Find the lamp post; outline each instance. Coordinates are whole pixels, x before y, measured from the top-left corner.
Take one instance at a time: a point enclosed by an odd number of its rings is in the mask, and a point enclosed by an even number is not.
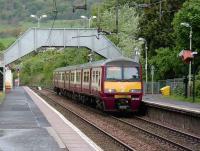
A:
[[[91,21],[92,19],[96,19],[98,17],[94,16],[90,16],[90,17],[85,16],[81,16],[82,19],[87,19],[88,21],[88,26],[90,29],[91,23]]]
[[[140,56],[140,50],[137,46],[134,50],[133,58],[135,62],[139,62]]]
[[[148,65],[147,64],[147,58],[148,60],[147,55],[147,49],[148,51],[147,43],[146,39],[142,38],[137,39],[140,41],[143,41],[145,45],[145,65],[146,79],[146,85],[148,81],[148,75],[147,70],[148,66],[147,68]]]
[[[195,102],[195,76],[196,72],[195,67],[195,56],[196,54],[197,56],[198,52],[194,52],[192,53],[193,55],[193,102]]]
[[[179,25],[184,26],[186,26],[184,27],[190,28],[190,36],[189,34],[190,42],[190,51],[192,51],[192,26],[188,23],[184,22]],[[188,81],[188,94],[187,92],[188,96],[190,96],[190,92],[191,82],[191,69],[192,63],[190,60],[189,67]]]
[[[39,28],[40,26],[40,22],[42,18],[46,18],[48,16],[45,14],[38,17],[37,15],[31,15],[29,16],[36,19],[38,23],[37,27]]]

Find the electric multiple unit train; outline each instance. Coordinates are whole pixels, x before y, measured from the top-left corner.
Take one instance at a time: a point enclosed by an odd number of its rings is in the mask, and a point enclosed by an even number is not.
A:
[[[53,78],[54,91],[60,94],[65,95],[74,99],[80,101],[85,104],[92,104],[101,109],[105,111],[130,111],[134,112],[138,110],[141,102],[143,93],[142,78],[142,72],[141,65],[128,58],[117,58],[115,59],[109,59],[88,63],[84,64],[58,68],[54,71]]]

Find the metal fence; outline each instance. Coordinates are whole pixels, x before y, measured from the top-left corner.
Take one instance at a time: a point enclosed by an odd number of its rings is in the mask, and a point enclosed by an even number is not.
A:
[[[166,86],[170,86],[171,90],[171,93],[176,93],[178,90],[178,94],[179,93],[183,94],[184,92],[184,87],[183,78],[175,78],[177,79],[173,79],[161,80],[157,82],[147,82],[149,83],[144,82],[144,93],[147,94],[160,94],[160,89]]]

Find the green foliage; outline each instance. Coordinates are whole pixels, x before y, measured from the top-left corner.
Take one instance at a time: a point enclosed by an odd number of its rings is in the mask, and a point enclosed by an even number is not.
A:
[[[110,36],[109,37],[117,46],[121,48],[123,55],[128,57],[132,57],[134,48],[140,45],[135,38],[138,31],[138,28],[140,16],[139,16],[134,8],[127,5],[122,5],[124,6],[120,6],[119,13],[119,32],[117,36],[117,34],[113,34]],[[111,7],[111,8],[107,10],[107,9],[99,16],[99,20],[101,21],[98,26],[99,26],[104,29],[102,30],[111,31],[116,31],[115,22],[115,13],[115,7]]]
[[[55,10],[54,4],[52,0],[36,0],[32,1],[24,0],[0,0],[0,20],[7,23],[12,24],[14,25],[20,21],[29,20],[33,20],[29,18],[31,14],[34,14],[39,16],[43,14],[47,14],[48,16],[47,21],[48,19],[52,20],[54,15],[53,11]],[[95,3],[101,1],[99,0],[87,0],[88,11],[80,10],[76,10],[76,13],[73,13],[72,8],[73,5],[80,5],[80,1],[82,3],[86,0],[79,0],[79,3],[77,4],[76,0],[70,1],[56,0],[58,14],[57,17],[59,19],[71,19],[80,18],[80,15],[89,15],[90,11],[90,7]]]
[[[177,86],[173,91],[173,95],[182,96],[184,95],[184,91],[183,87],[179,87]]]
[[[122,49],[124,55],[130,57],[135,47],[138,47],[142,50],[141,46],[143,44],[138,42],[134,39],[138,39],[138,37],[142,37],[147,40],[148,48],[148,62],[153,65],[155,65],[157,70],[156,79],[161,79],[172,78],[182,76],[181,74],[185,72],[187,66],[181,63],[177,57],[179,50],[175,45],[175,40],[173,33],[173,27],[171,23],[173,21],[174,15],[180,8],[185,0],[170,0],[162,1],[162,11],[160,15],[160,7],[159,3],[152,4],[158,1],[140,0],[133,1],[129,0],[119,0],[119,4],[120,8],[119,13],[119,35],[112,35],[108,37]],[[104,0],[103,5],[99,6],[95,6],[94,14],[99,16],[98,21],[99,21],[97,26],[109,31],[113,31],[116,29],[115,24],[116,19],[115,18],[116,4],[116,0]],[[145,4],[151,3],[150,7],[146,8],[142,8],[137,4]],[[144,68],[144,62],[145,54],[143,50],[142,55],[141,61]],[[147,70],[150,71],[150,68]]]
[[[196,78],[196,95],[199,99],[200,97],[200,72],[199,72]]]
[[[5,48],[4,44],[0,42],[0,51],[3,51]]]
[[[138,34],[139,37],[143,37],[147,40],[148,44],[149,52],[149,56],[153,56],[156,54],[155,50],[160,48],[161,47],[172,47],[174,46],[173,27],[171,23],[175,14],[181,6],[182,4],[185,0],[168,0],[162,1],[162,8],[160,13],[160,4],[158,3],[153,3],[159,1],[151,1],[146,0],[147,5],[150,1],[153,4],[148,8],[140,9],[142,11],[143,9],[144,13],[144,17],[141,19],[140,24],[140,31]],[[141,0],[136,1],[141,4],[145,1]]]
[[[183,26],[179,25],[183,22],[189,23],[192,27],[193,32],[192,37],[192,51],[198,51],[199,54],[200,52],[200,44],[199,46],[200,36],[200,0],[189,0],[183,4],[183,6],[175,16],[173,22],[175,33],[174,33],[176,37],[176,44],[180,51],[183,49],[187,49],[189,50],[190,43],[189,40],[190,28],[184,27],[186,26]],[[196,63],[199,64],[200,64],[200,59],[196,59]]]
[[[177,51],[174,50],[170,48],[161,48],[156,50],[156,55],[151,58],[150,63],[154,65],[156,69],[156,73],[157,72],[159,73],[155,75],[157,79],[165,79],[166,77],[169,78],[173,78],[179,74],[180,72],[180,70],[185,70],[184,65],[179,59],[177,56]]]
[[[138,37],[142,37],[147,40],[148,48],[148,71],[150,74],[150,65],[154,65],[156,69],[155,73],[156,79],[163,79],[181,77],[188,74],[188,65],[185,65],[177,56],[182,49],[189,47],[189,29],[185,27],[180,26],[180,22],[190,22],[193,28],[193,49],[199,51],[200,32],[199,27],[200,17],[197,15],[200,14],[200,6],[199,4],[200,0],[168,0],[162,1],[162,11],[160,15],[159,12],[160,7],[159,3],[153,4],[146,8],[141,8],[138,4],[159,2],[156,0],[138,0],[134,1],[130,0],[119,0],[119,33],[109,35],[108,38],[118,46],[121,48],[122,52],[125,56],[132,57],[134,49],[137,47],[142,49],[143,43],[138,43]],[[48,20],[53,18],[52,9],[52,1],[48,0],[37,0],[33,2],[31,1],[18,0],[14,1],[10,0],[11,5],[5,4],[5,0],[0,0],[0,7],[1,9],[0,14],[3,10],[5,11],[4,16],[0,15],[0,20],[9,20],[10,23],[15,22],[15,20],[20,21],[15,25],[16,29],[11,28],[6,30],[6,26],[0,25],[0,36],[5,37],[10,36],[14,37],[29,27],[37,25],[37,21],[29,17],[30,14],[35,14],[40,15],[44,13],[48,15],[49,18],[41,22],[41,27],[50,27],[52,22],[53,21]],[[41,53],[27,60],[23,64],[23,75],[22,73],[24,83],[29,83],[29,80],[36,83],[43,82],[50,83],[52,76],[52,71],[57,67],[86,62],[87,60],[87,52],[77,53],[76,49],[71,49],[64,52],[49,52]],[[96,15],[97,19],[92,20],[92,27],[100,27],[104,30],[109,31],[116,31],[115,20],[115,11],[116,0],[104,0],[104,4],[100,4],[93,6],[92,15]],[[55,27],[86,27],[89,21],[85,20],[67,21],[62,19],[80,18],[80,15],[89,15],[90,11],[88,12],[77,10],[75,14],[72,13],[72,1],[66,3],[63,1],[59,0],[57,1],[58,7],[58,19],[55,23]],[[144,62],[145,54],[142,50],[142,55],[141,61],[144,70]],[[24,6],[15,7],[23,1]],[[12,9],[22,9],[22,11],[9,11]],[[89,6],[93,4],[92,0],[88,0]],[[200,59],[197,59],[197,64],[200,64]],[[8,45],[3,42],[4,48]],[[102,0],[95,0],[94,2],[100,1]],[[199,89],[199,85],[197,81],[197,86]],[[10,33],[7,35],[4,33]]]
[[[5,49],[12,44],[15,40],[15,38],[14,37],[10,37],[8,38],[4,38],[0,39],[0,43],[4,46],[0,48],[0,50],[4,50]],[[4,49],[1,49],[2,48]]]

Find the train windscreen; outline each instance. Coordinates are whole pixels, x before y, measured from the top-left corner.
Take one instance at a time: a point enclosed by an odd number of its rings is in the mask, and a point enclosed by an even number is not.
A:
[[[119,67],[111,66],[107,66],[106,71],[106,81],[138,81],[140,79],[139,72],[139,68],[137,67],[123,66]]]

